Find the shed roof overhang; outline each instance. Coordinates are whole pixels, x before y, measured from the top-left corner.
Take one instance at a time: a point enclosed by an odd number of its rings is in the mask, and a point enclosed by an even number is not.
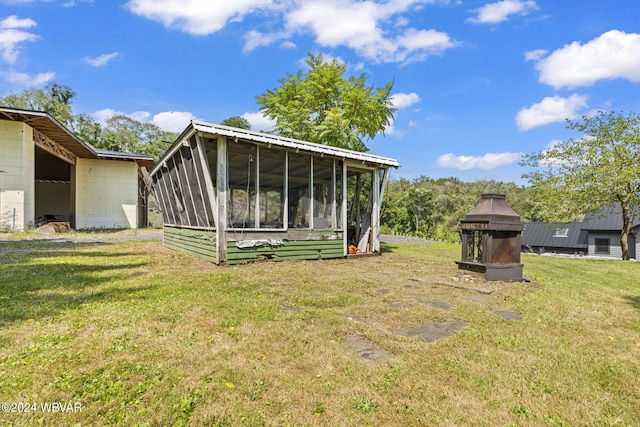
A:
[[[81,140],[48,113],[35,111],[17,109],[4,107],[0,107],[0,119],[23,122],[45,135],[56,143],[75,155],[80,158],[114,160],[125,160],[137,162],[140,166],[144,166],[151,170],[155,165],[153,158],[148,156],[132,154],[121,153],[97,149]]]
[[[271,146],[275,146],[298,151],[303,151],[362,163],[387,168],[391,167],[398,168],[399,164],[396,159],[374,155],[306,141],[253,131],[200,121],[192,121],[177,139],[175,143],[169,148],[158,162],[152,174],[163,164],[165,159],[170,157],[180,146],[183,141],[195,134],[229,137],[235,141],[241,140]]]

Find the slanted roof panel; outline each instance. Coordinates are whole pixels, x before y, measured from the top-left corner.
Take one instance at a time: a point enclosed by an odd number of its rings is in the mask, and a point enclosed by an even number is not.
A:
[[[140,165],[145,167],[150,171],[155,165],[154,158],[146,155],[124,153],[107,150],[95,149],[94,150],[98,156],[102,159],[117,160],[125,160],[134,161]]]
[[[61,146],[81,158],[90,158],[94,159],[98,157],[91,146],[78,138],[67,129],[48,113],[2,107],[0,110],[0,119],[23,122],[47,136]]]
[[[42,112],[10,108],[0,107],[0,119],[23,122],[45,135],[56,143],[80,158],[97,159],[129,160],[137,162],[141,166],[145,166],[150,170],[156,165],[152,157],[134,154],[122,153],[106,150],[99,150],[81,140],[60,123],[52,116],[46,112]]]
[[[622,216],[620,204],[616,204],[615,206],[604,208],[600,211],[596,213],[586,214],[583,224],[583,229],[595,231],[621,231],[623,226]],[[631,217],[631,227],[634,228],[640,225],[640,213],[636,213],[635,216],[632,212]]]
[[[587,235],[586,231],[582,229],[582,223],[578,222],[574,223],[556,223],[530,222],[524,224],[524,230],[522,234],[522,245],[535,247],[558,248],[587,249]],[[565,237],[554,237],[559,229],[569,229]]]
[[[263,133],[220,125],[197,121],[193,121],[192,124],[197,131],[250,141],[257,142],[322,154],[386,166],[395,167],[399,166],[397,160],[390,158],[368,154],[326,145]]]
[[[200,121],[192,121],[177,139],[175,143],[166,151],[158,162],[151,174],[154,175],[168,157],[169,159],[179,147],[181,143],[195,133],[207,134],[213,136],[221,135],[233,139],[268,145],[276,146],[292,150],[300,150],[343,159],[347,159],[369,164],[385,167],[399,167],[399,163],[395,159],[363,153],[331,146],[258,132]]]

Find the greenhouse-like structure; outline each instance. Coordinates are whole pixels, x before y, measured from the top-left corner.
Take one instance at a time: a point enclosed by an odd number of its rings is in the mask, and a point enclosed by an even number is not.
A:
[[[198,121],[193,121],[166,152],[151,173],[153,188],[162,212],[165,246],[207,259],[217,264],[235,264],[261,260],[322,259],[346,257],[351,253],[370,254],[380,253],[380,216],[381,202],[390,168],[399,166],[394,159],[304,141]]]

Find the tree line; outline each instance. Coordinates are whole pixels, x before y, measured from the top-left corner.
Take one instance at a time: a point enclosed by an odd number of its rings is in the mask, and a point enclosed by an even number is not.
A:
[[[479,201],[482,194],[489,193],[505,194],[508,202],[524,221],[537,220],[527,188],[515,184],[491,180],[480,180],[472,182],[464,182],[454,177],[435,179],[424,176],[413,180],[399,179],[389,181],[382,206],[381,219],[381,229],[383,233],[411,235],[432,239],[456,242],[460,241],[460,222],[470,210],[474,208]]]

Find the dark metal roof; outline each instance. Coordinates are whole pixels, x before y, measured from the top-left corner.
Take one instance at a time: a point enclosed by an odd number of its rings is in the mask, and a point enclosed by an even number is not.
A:
[[[583,229],[594,231],[614,231],[619,232],[622,230],[623,224],[620,205],[616,204],[615,206],[604,208],[599,212],[586,215],[582,225]],[[631,228],[640,227],[640,213],[637,212],[631,215]]]
[[[140,165],[152,169],[155,163],[152,157],[141,155],[120,153],[104,150],[99,150],[87,143],[81,140],[48,113],[36,111],[26,110],[4,107],[0,107],[0,119],[23,122],[45,135],[78,157],[92,159],[109,159],[130,160],[135,161]]]
[[[94,150],[98,156],[102,159],[119,160],[131,160],[137,162],[141,166],[143,166],[150,170],[155,166],[155,162],[153,158],[149,156],[145,155],[125,153],[117,152],[108,150],[96,149],[94,147]]]
[[[588,249],[587,238],[587,231],[582,229],[582,223],[578,222],[570,223],[555,223],[532,222],[524,224],[524,230],[522,234],[522,246],[553,248]]]

